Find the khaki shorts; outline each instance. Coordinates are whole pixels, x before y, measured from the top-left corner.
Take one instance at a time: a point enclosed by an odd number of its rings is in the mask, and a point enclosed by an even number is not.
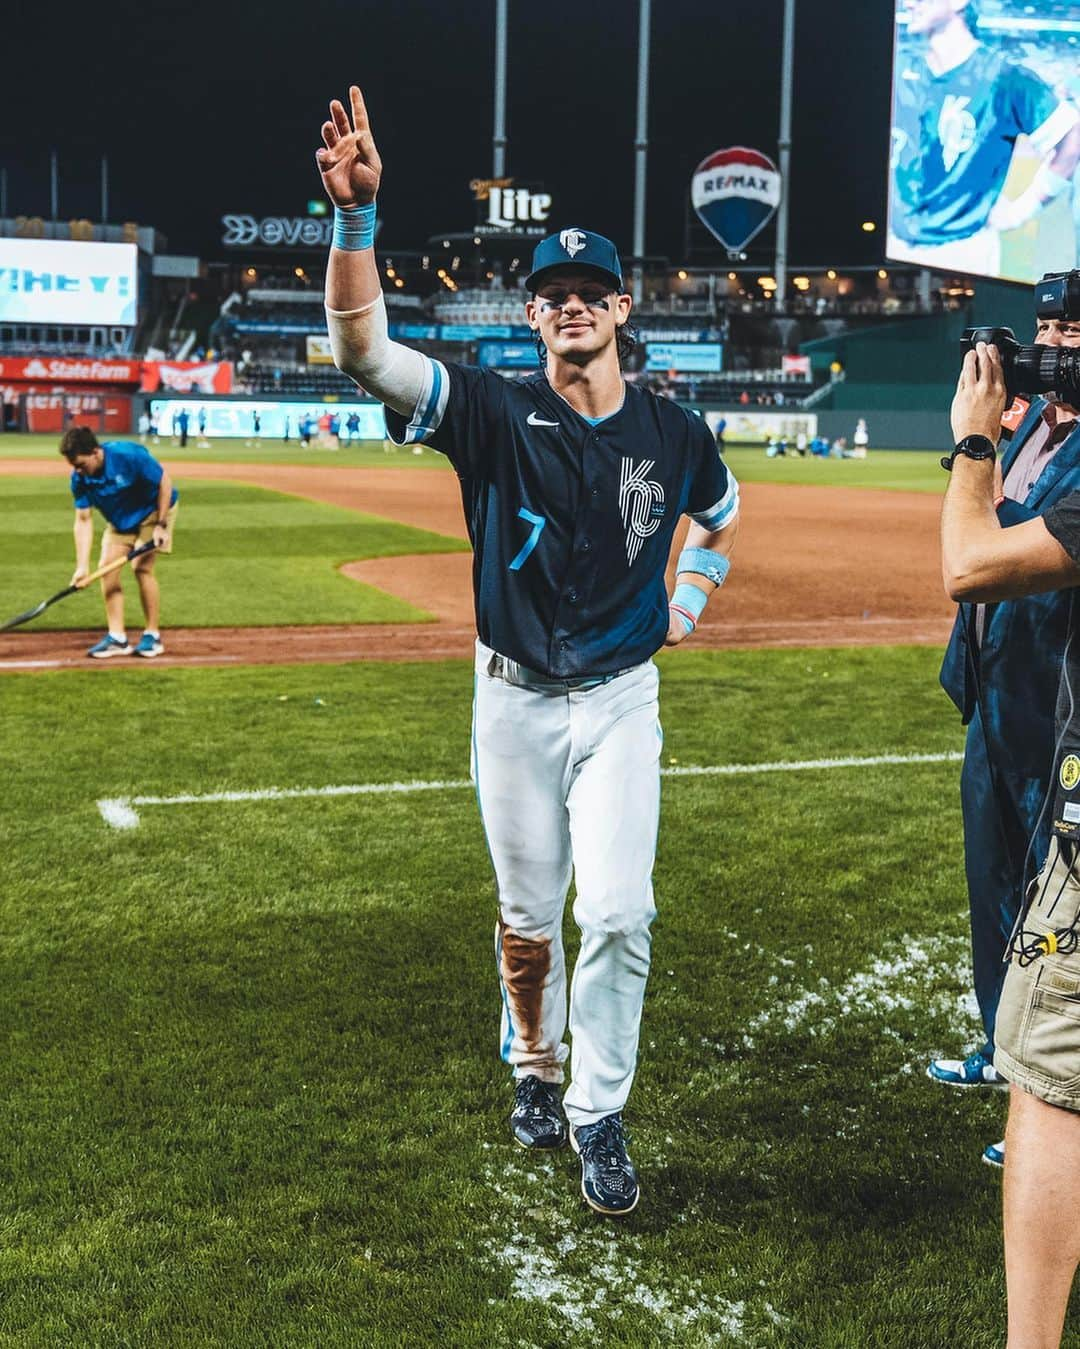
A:
[[[149,542],[152,537],[157,514],[155,509],[134,531],[126,532],[117,531],[111,524],[107,524],[102,539],[100,565],[104,564],[107,554],[114,545],[119,545],[130,550],[140,544]],[[180,503],[176,502],[170,508],[166,517],[168,529],[168,543],[155,551],[167,554],[172,553],[175,521]]]
[[[1059,951],[1041,955],[1023,968],[1015,955],[1008,965],[996,1021],[994,1065],[1011,1082],[1052,1105],[1080,1112],[1080,947],[1067,956]],[[1025,918],[1023,942],[1027,947],[1046,934],[1073,926],[1080,918],[1080,851],[1052,839],[1049,858],[1037,882],[1037,894]]]

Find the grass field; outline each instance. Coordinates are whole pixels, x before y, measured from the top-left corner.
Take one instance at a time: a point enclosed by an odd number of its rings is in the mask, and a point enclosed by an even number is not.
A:
[[[175,554],[159,561],[165,626],[269,625],[422,621],[430,616],[405,602],[338,574],[342,562],[381,556],[457,552],[468,544],[423,530],[251,486],[214,482],[185,482],[181,471],[178,478],[181,500]],[[0,479],[0,616],[16,614],[67,585],[74,564],[71,499],[65,481],[17,477]],[[100,594],[96,586],[49,609],[30,626],[40,629],[97,626],[103,619]],[[141,622],[135,583],[129,575],[124,582],[129,623]]]
[[[945,475],[940,468],[940,452],[894,450],[872,451],[866,460],[846,460],[788,457],[768,460],[760,447],[730,446],[725,457],[740,481],[864,487],[943,493]],[[423,447],[396,447],[389,442],[364,444],[338,451],[308,450],[268,441],[257,447],[233,440],[213,442],[210,449],[198,449],[193,442],[182,451],[166,439],[150,450],[176,473],[182,473],[183,464],[203,461],[334,466],[448,468],[444,456]],[[0,435],[0,458],[57,458],[57,436]]]
[[[666,778],[656,885],[659,908],[639,1074],[627,1116],[644,1190],[642,1208],[620,1226],[583,1209],[572,1157],[531,1158],[508,1140],[508,1077],[496,1058],[498,997],[490,955],[495,893],[471,790],[144,806],[137,829],[110,830],[94,805],[98,798],[465,778],[472,677],[464,663],[228,670],[117,670],[90,685],[82,672],[6,677],[0,684],[0,732],[7,788],[0,870],[0,1022],[5,1033],[0,1120],[0,1342],[15,1345],[411,1346],[748,1345],[771,1349],[988,1349],[1004,1340],[998,1176],[977,1161],[982,1145],[1001,1136],[1004,1102],[935,1089],[921,1074],[928,1054],[973,1045],[955,762]],[[961,732],[936,683],[937,653],[924,649],[669,654],[661,659],[665,768],[958,750]]]

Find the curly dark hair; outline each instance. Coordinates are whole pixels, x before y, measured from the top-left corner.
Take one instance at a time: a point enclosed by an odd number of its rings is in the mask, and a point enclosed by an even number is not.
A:
[[[638,344],[638,334],[632,323],[628,321],[617,328],[615,335],[617,353],[620,369],[624,369],[629,361]],[[547,346],[537,331],[534,337],[538,360],[541,369],[546,369]]]

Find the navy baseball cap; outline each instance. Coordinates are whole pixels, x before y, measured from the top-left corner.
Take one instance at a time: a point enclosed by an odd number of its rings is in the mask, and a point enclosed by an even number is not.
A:
[[[547,275],[557,270],[575,269],[593,273],[621,293],[623,289],[622,267],[614,242],[601,235],[575,227],[569,227],[545,238],[535,248],[532,261],[532,270],[525,283],[528,290],[534,294]]]

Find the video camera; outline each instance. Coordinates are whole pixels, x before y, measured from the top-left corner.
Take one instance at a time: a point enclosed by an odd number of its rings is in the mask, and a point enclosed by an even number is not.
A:
[[[961,339],[961,351],[965,356],[979,341],[996,346],[1001,357],[1009,397],[1052,392],[1062,401],[1080,407],[1080,349],[1020,344],[1011,328],[1003,327],[977,327],[965,329]],[[1034,286],[1037,318],[1080,322],[1080,269],[1067,272],[1047,274]]]

